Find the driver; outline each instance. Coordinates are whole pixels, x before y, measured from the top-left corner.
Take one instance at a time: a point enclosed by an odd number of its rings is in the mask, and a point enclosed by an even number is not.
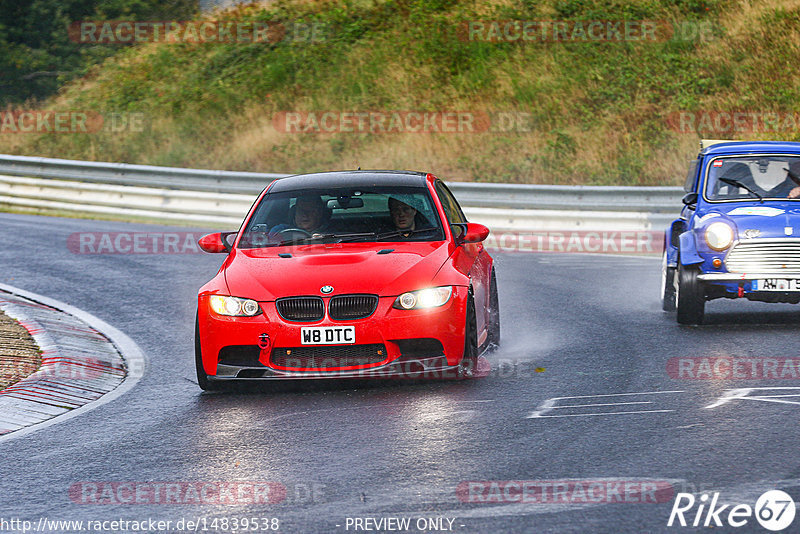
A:
[[[795,178],[800,179],[800,160],[794,160],[789,166],[787,176],[790,172]],[[788,192],[787,197],[792,199],[796,198],[800,198],[800,184],[792,180],[793,188]]]
[[[721,178],[737,181],[755,191],[758,195],[763,195],[764,191],[755,183],[750,167],[746,164],[741,162],[734,162],[726,164],[725,171]],[[732,186],[719,180],[718,187],[728,187],[728,195],[732,194],[729,188],[737,186]]]
[[[280,224],[272,228],[271,233],[278,233],[285,230],[294,229],[299,229],[312,235],[325,233],[327,209],[326,205],[320,197],[316,195],[310,195],[297,198],[294,208],[294,216],[291,224]]]
[[[390,197],[388,200],[388,206],[392,220],[396,230],[403,232],[413,232],[416,228],[416,220],[417,210],[410,205],[394,197]]]

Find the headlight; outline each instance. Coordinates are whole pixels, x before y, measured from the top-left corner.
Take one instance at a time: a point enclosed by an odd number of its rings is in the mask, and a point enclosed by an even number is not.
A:
[[[261,312],[260,307],[256,301],[249,299],[228,296],[214,295],[210,297],[210,306],[214,312],[220,315],[233,316],[255,316]]]
[[[442,286],[444,287],[429,288],[411,292],[404,293],[398,296],[393,305],[394,308],[407,310],[414,309],[420,309],[438,307],[447,303],[451,296],[452,292],[452,286]]]
[[[731,226],[722,222],[716,222],[711,224],[706,228],[705,235],[706,242],[710,248],[717,251],[721,251],[727,248],[732,244],[734,237],[734,233]]]

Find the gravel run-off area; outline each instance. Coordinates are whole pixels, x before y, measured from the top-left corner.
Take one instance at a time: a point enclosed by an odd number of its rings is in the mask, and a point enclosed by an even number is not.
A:
[[[41,366],[41,357],[39,348],[28,331],[15,320],[0,312],[0,391],[35,372]]]

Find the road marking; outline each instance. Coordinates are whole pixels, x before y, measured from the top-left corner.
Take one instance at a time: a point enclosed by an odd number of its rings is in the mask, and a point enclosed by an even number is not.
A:
[[[633,402],[611,403],[598,403],[594,404],[572,405],[566,405],[556,406],[552,409],[578,408],[597,406],[610,406],[621,405],[644,404],[651,404],[653,401],[631,401]]]
[[[553,418],[576,417],[604,416],[611,415],[622,415],[646,413],[660,413],[673,412],[676,410],[642,410],[638,411],[605,412],[581,414],[548,415],[541,415],[531,414],[526,418]]]
[[[734,400],[748,400],[786,404],[800,405],[799,401],[782,400],[787,397],[800,397],[800,393],[796,394],[791,393],[770,395],[751,395],[752,392],[761,391],[783,391],[787,390],[792,391],[800,391],[800,387],[760,387],[758,388],[741,388],[725,390],[722,396],[715,402],[705,407],[705,409],[710,409],[718,407],[728,403]]]
[[[669,391],[656,391],[590,395],[558,397],[547,399],[525,418],[548,418],[581,417],[637,414],[648,413],[666,413],[676,411],[671,409],[633,410],[610,412],[611,411],[552,415],[544,415],[554,410],[561,409],[589,408],[615,406],[625,406],[647,404],[653,404],[653,400],[643,401],[627,401],[581,404],[556,404],[560,401],[574,399],[587,399],[596,398],[605,400],[611,397],[625,397],[643,395],[677,394],[685,391],[673,390]]]

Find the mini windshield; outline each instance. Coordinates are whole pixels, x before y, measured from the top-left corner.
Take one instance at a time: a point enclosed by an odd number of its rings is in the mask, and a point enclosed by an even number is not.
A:
[[[319,190],[301,190],[266,194],[256,208],[239,241],[239,248],[254,248],[315,243],[382,241],[433,241],[445,239],[442,227],[428,190],[421,187],[375,187],[347,187]]]
[[[800,190],[791,193],[796,188],[800,187],[800,156],[770,155],[720,157],[713,159],[708,167],[705,192],[707,200],[715,201],[754,200],[796,200],[800,194]]]

